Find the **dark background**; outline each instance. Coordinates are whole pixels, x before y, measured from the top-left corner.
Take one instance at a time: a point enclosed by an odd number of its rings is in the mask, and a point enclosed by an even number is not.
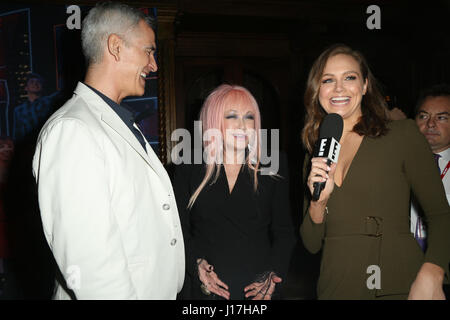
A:
[[[165,57],[174,70],[174,82],[170,84],[174,107],[170,111],[174,127],[192,129],[202,103],[209,92],[223,82],[238,84],[247,87],[258,101],[262,115],[263,128],[280,130],[280,146],[288,154],[290,163],[291,195],[294,222],[297,228],[301,221],[302,192],[301,169],[304,153],[300,137],[303,124],[304,109],[302,100],[307,76],[312,63],[325,48],[334,43],[344,43],[361,51],[366,56],[372,71],[381,84],[385,95],[390,97],[391,107],[399,107],[408,117],[413,117],[415,102],[421,90],[430,85],[450,81],[450,29],[448,24],[450,12],[450,1],[429,1],[425,2],[397,1],[265,0],[247,0],[235,1],[167,0],[163,1],[123,1],[141,7],[155,7],[159,16],[171,12],[170,30],[158,30],[162,33],[168,33],[173,56]],[[48,29],[58,19],[63,25],[68,16],[63,8],[54,6],[68,4],[90,5],[95,1],[46,1],[37,5],[34,1],[30,1],[34,16],[49,16],[48,23],[44,21],[33,27],[33,55],[39,57],[33,59],[33,70],[48,79],[55,79],[55,65],[53,53],[53,34],[49,34]],[[290,273],[286,283],[285,297],[291,299],[315,299],[315,285],[319,269],[320,255],[309,255],[299,241],[293,256]],[[66,39],[69,50],[65,58],[67,79],[66,88],[68,98],[76,82],[83,77],[84,67],[76,31],[70,31]],[[381,10],[381,30],[370,30],[365,26],[370,14],[366,13],[367,6],[377,4]],[[51,92],[56,89],[56,81],[48,81],[47,91]],[[6,5],[9,10],[16,5],[1,4],[0,13]]]

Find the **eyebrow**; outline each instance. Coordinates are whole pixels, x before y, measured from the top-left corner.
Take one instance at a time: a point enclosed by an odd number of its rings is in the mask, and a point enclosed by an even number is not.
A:
[[[231,109],[229,110],[225,111],[229,113],[233,112],[237,113],[237,110],[233,109]],[[251,110],[250,110],[245,113],[248,114],[250,113],[253,114],[255,113]]]
[[[450,113],[447,111],[442,111],[444,112],[439,112],[435,114],[437,115],[450,115]],[[423,113],[430,114],[429,112],[423,110],[419,110],[419,113]]]
[[[359,75],[360,73],[356,71],[347,71],[343,73],[344,75],[347,74],[351,73],[355,73]],[[323,74],[322,77],[325,76],[334,76],[334,74],[326,73],[327,74]]]

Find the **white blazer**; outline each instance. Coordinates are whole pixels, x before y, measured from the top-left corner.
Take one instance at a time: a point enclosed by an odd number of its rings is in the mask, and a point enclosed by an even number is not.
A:
[[[175,299],[183,284],[185,268],[184,245],[176,203],[171,183],[166,171],[148,143],[146,153],[134,135],[116,113],[95,93],[84,84],[78,83],[74,96],[52,115],[40,132],[33,161],[33,172],[37,182],[40,211],[46,238],[67,285],[77,299]],[[54,299],[70,299],[69,290],[62,284],[58,283]]]

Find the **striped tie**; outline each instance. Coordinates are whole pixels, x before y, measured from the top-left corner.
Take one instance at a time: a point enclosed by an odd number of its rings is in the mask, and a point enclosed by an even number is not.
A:
[[[435,161],[439,171],[439,174],[441,174],[441,170],[439,166],[439,158],[442,156],[438,154],[434,154]]]

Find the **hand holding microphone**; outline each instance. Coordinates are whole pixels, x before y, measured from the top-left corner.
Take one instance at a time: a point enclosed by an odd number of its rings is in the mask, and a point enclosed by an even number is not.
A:
[[[332,162],[329,166],[326,158],[315,157],[311,159],[311,170],[310,174],[308,178],[307,184],[311,192],[312,204],[315,204],[319,202],[325,202],[333,191],[334,187],[334,173],[336,169],[336,164]]]
[[[343,121],[341,116],[337,114],[331,113],[324,118],[320,128],[319,138],[315,147],[312,161],[311,171],[308,179],[308,183],[312,196],[312,201],[319,201],[321,193],[326,187],[326,195],[328,196],[332,191],[334,187],[334,179],[329,177],[334,175],[337,161],[339,156],[340,146],[339,141],[342,135],[343,127]],[[326,184],[327,180],[331,180],[332,183]]]

